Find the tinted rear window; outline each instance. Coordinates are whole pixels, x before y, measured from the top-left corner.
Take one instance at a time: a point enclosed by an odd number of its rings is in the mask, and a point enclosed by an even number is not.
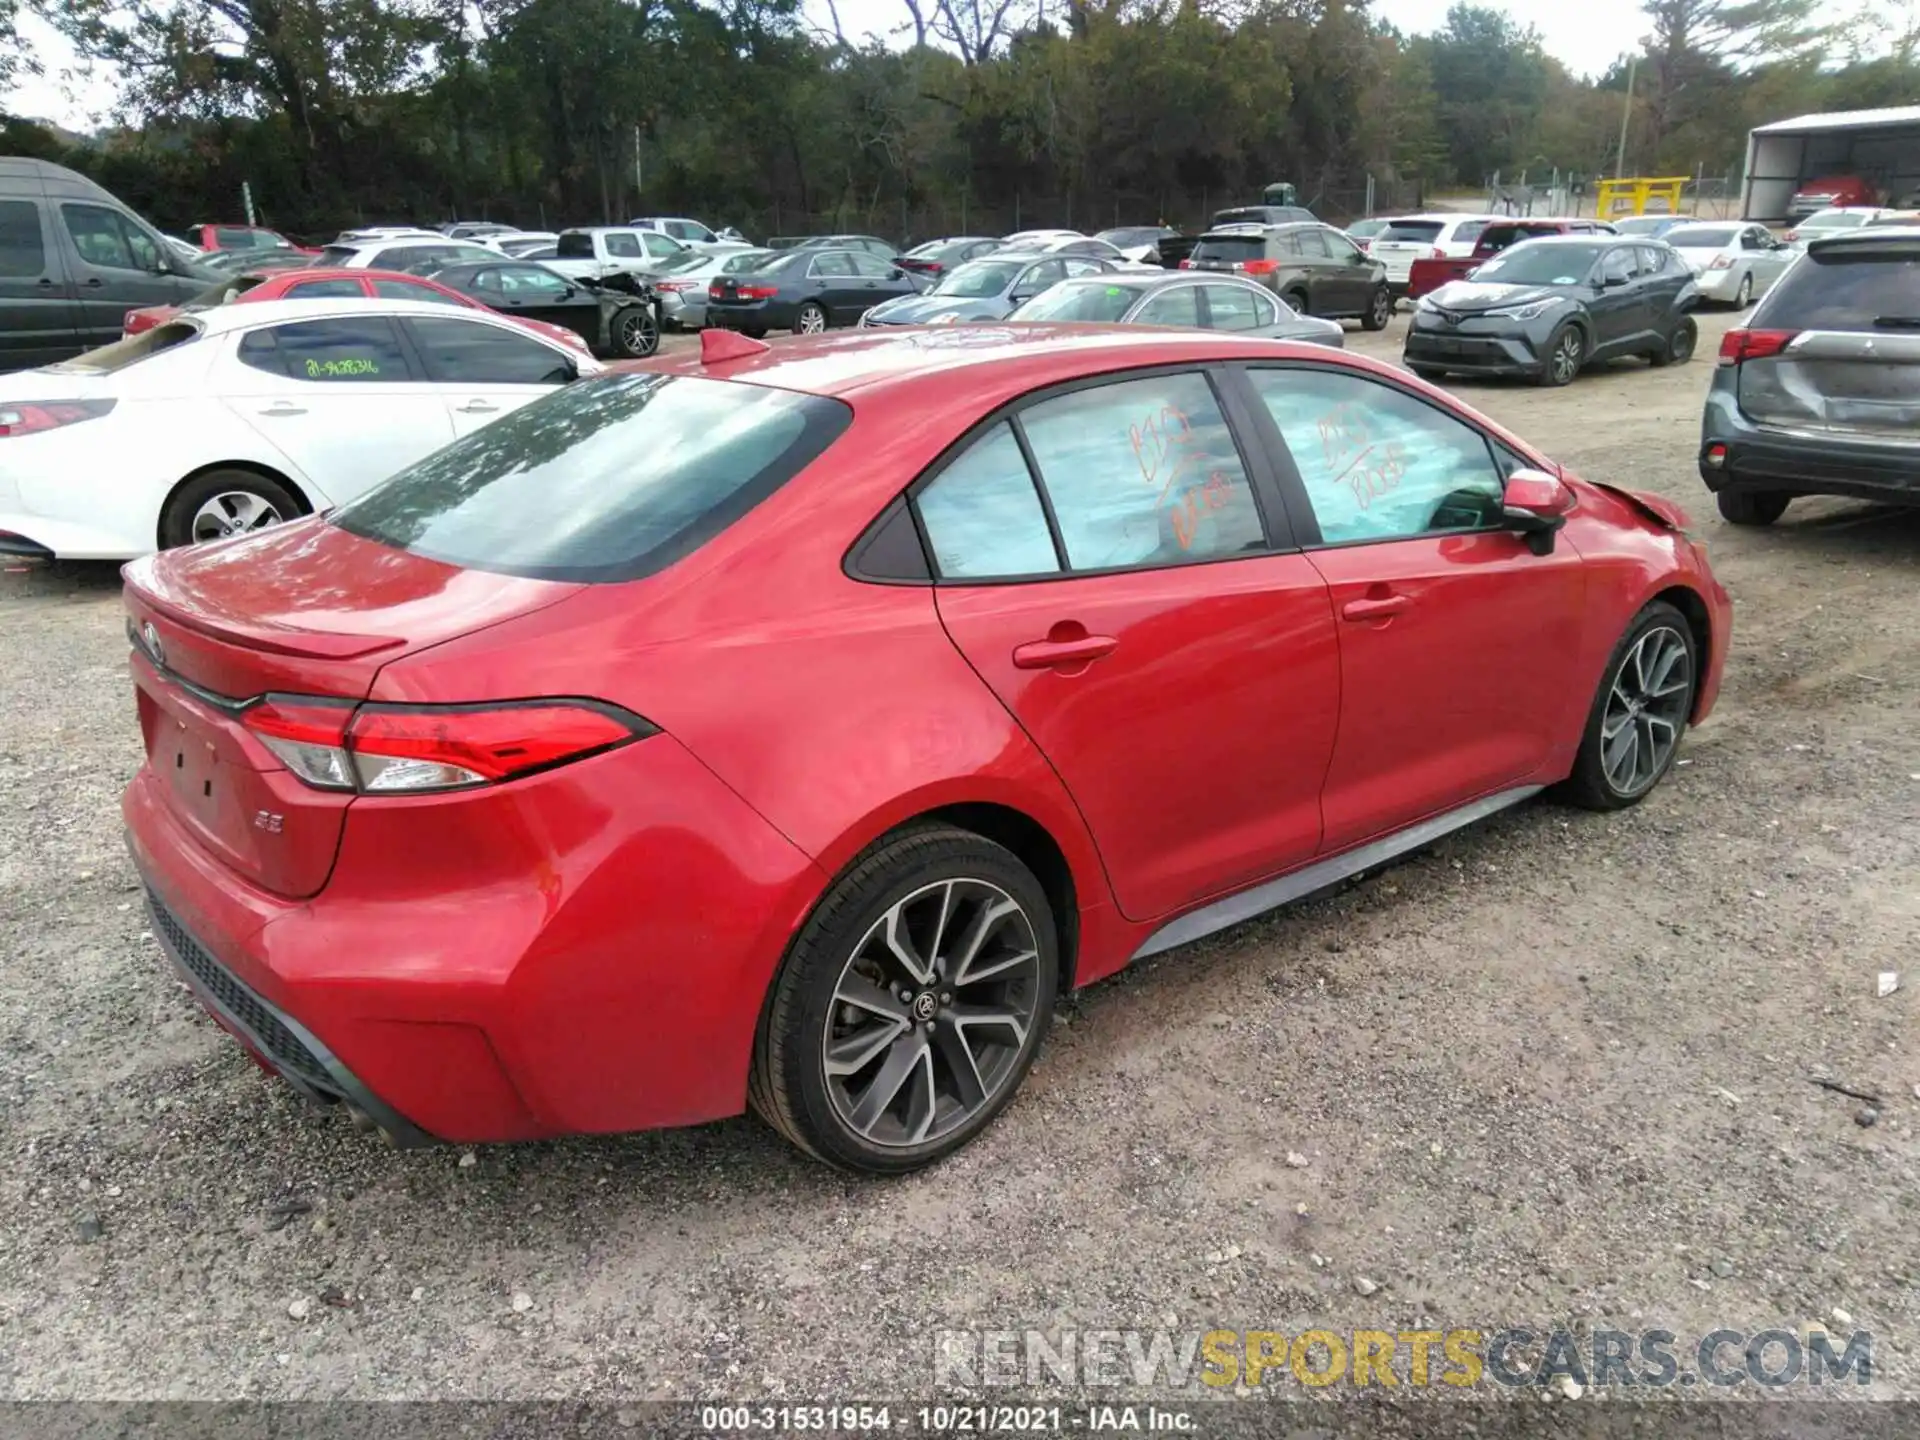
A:
[[[593,259],[593,246],[592,237],[589,232],[563,232],[558,238],[556,244],[556,254],[558,258],[577,259]]]
[[[1376,238],[1381,241],[1390,242],[1430,243],[1436,240],[1444,227],[1441,222],[1403,221],[1391,224]]]
[[[1194,261],[1218,261],[1236,263],[1263,258],[1266,253],[1266,236],[1259,234],[1242,236],[1205,237],[1195,247],[1190,258]]]
[[[1882,246],[1849,242],[1843,251],[1810,252],[1795,263],[1769,293],[1751,323],[1757,328],[1796,330],[1874,330],[1878,321],[1920,321],[1920,246],[1909,240]]]
[[[411,466],[337,512],[333,522],[352,533],[457,566],[534,578],[581,582],[624,581],[648,575],[689,554],[752,509],[823,452],[849,425],[852,412],[839,401],[746,384],[693,377],[631,374],[578,383],[510,415]]]
[[[339,267],[359,254],[359,247],[351,245],[331,245],[323,248],[313,262],[316,268]]]

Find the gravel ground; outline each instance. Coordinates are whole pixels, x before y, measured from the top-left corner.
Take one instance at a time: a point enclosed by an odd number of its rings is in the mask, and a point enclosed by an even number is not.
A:
[[[1641,808],[1610,818],[1530,803],[1361,882],[1141,966],[1067,1004],[1022,1096],[979,1144],[933,1172],[893,1183],[854,1182],[804,1162],[749,1119],[692,1131],[484,1150],[397,1153],[298,1101],[204,1019],[147,936],[119,831],[117,795],[140,759],[113,570],[102,566],[0,576],[7,681],[0,699],[0,1398],[787,1398],[932,1394],[934,1332],[971,1328],[1336,1329],[1605,1323],[1691,1334],[1847,1317],[1876,1334],[1874,1395],[1920,1396],[1912,1329],[1919,1297],[1912,983],[1876,999],[1876,972],[1908,968],[1920,909],[1920,514],[1802,501],[1773,531],[1732,532],[1711,512],[1691,461],[1709,357],[1676,373],[1624,365],[1561,392],[1462,384],[1464,396],[1588,474],[1677,496],[1698,514],[1738,610],[1722,705],[1668,782]],[[1887,1097],[1871,1128],[1817,1074]],[[1354,348],[1395,355],[1400,323]],[[1708,317],[1701,351],[1710,357],[1725,319]]]

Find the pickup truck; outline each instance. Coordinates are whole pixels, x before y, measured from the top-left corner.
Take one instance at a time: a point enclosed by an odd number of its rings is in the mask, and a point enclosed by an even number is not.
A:
[[[1572,234],[1614,234],[1611,224],[1591,219],[1542,218],[1519,218],[1499,221],[1486,225],[1470,255],[1415,259],[1408,270],[1407,298],[1416,299],[1452,281],[1466,278],[1478,266],[1515,243],[1545,235]]]
[[[541,263],[548,269],[575,280],[601,281],[617,275],[644,276],[654,273],[670,258],[688,253],[690,247],[669,235],[627,227],[587,227],[562,231],[555,242],[556,258]]]

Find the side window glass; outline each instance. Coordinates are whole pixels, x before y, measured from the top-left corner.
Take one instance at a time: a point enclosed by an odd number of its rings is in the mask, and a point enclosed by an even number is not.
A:
[[[1481,433],[1410,396],[1374,380],[1313,370],[1258,369],[1249,373],[1253,385],[1279,429],[1298,470],[1324,541],[1329,544],[1405,539],[1436,532],[1488,528],[1499,523],[1504,483]]]
[[[299,282],[289,285],[285,298],[300,299],[314,299],[358,297],[363,294],[360,283],[354,280],[336,278]]]
[[[499,269],[490,269],[477,272],[472,283],[476,289],[488,295],[503,296],[504,288],[502,273]]]
[[[1036,293],[1064,279],[1070,271],[1069,261],[1055,259],[1042,262],[1029,268],[1022,276],[1016,287],[1021,293]],[[1098,268],[1097,264],[1083,260],[1072,261],[1073,273],[1088,273],[1084,267]]]
[[[1343,236],[1323,231],[1317,232],[1321,240],[1327,247],[1332,258],[1343,263],[1351,263],[1360,257],[1361,251]]]
[[[438,383],[470,385],[517,385],[560,384],[572,378],[570,365],[557,352],[526,335],[493,324],[450,317],[415,317],[405,322],[426,367],[428,380]]]
[[[1207,323],[1209,328],[1226,331],[1246,331],[1272,322],[1260,307],[1263,296],[1250,289],[1225,285],[1204,286],[1208,314]]]
[[[507,290],[530,296],[544,296],[559,298],[569,289],[568,283],[555,273],[537,267],[521,266],[506,268],[499,272],[502,276]]]
[[[242,346],[241,359],[253,365],[246,352],[249,341],[269,344],[279,352],[279,371],[295,379],[330,385],[410,381],[407,362],[391,322],[382,317],[355,317],[291,323],[249,336]],[[275,368],[261,363],[257,368]]]
[[[1636,265],[1631,247],[1622,247],[1605,251],[1601,264],[1601,272],[1604,280],[1632,279],[1636,273]]]
[[[39,277],[46,272],[46,256],[39,207],[31,200],[0,200],[0,277],[19,278]]]
[[[870,253],[864,252],[850,252],[848,257],[855,273],[866,278],[887,278],[894,267],[889,263]]]
[[[466,309],[464,302],[457,297],[425,284],[396,280],[378,279],[373,282],[375,294],[382,298],[388,298],[441,303]]]
[[[1199,286],[1181,285],[1165,290],[1148,300],[1132,317],[1132,323],[1148,325],[1198,327],[1200,323],[1198,300]]]
[[[1227,423],[1204,375],[1181,373],[1107,384],[1047,399],[1022,412],[1022,424],[1057,519],[1070,568],[1078,570],[1169,564],[1226,556],[1264,548],[1264,533],[1250,486]]]
[[[1656,276],[1662,273],[1665,268],[1665,257],[1660,249],[1649,246],[1636,247],[1638,271],[1642,276]]]
[[[1075,278],[1104,272],[1107,267],[1102,261],[1073,257],[1063,261],[1066,275]]]
[[[985,434],[920,492],[915,501],[942,579],[982,579],[1058,573],[1060,567],[1033,479],[1009,424],[1002,422]]]
[[[1293,232],[1293,237],[1298,244],[1300,253],[1309,260],[1329,258],[1329,251],[1323,233],[1317,230],[1307,229]]]
[[[607,233],[604,238],[604,248],[607,255],[625,258],[638,257],[643,254],[638,236],[621,232]]]
[[[822,254],[813,261],[812,274],[818,277],[844,278],[854,274],[851,257],[844,252],[833,251]]]
[[[70,236],[82,259],[90,266],[107,269],[138,270],[117,213],[104,207],[84,204],[67,204],[62,206],[62,213]]]
[[[251,332],[243,336],[237,352],[239,360],[247,366],[285,378],[287,374],[281,355],[275,342],[274,332],[269,330]]]

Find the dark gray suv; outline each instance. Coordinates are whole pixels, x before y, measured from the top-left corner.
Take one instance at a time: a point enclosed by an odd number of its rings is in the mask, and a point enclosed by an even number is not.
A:
[[[1328,319],[1358,318],[1365,330],[1383,330],[1395,309],[1384,266],[1368,257],[1345,234],[1319,222],[1297,224],[1217,226],[1202,236],[1182,268],[1239,274],[1263,284],[1297,312]]]
[[[1920,232],[1904,227],[1846,231],[1813,241],[1752,314],[1747,326],[1726,332],[1703,416],[1699,469],[1723,516],[1734,524],[1767,525],[1778,519],[1794,496],[1828,494],[1920,506],[1920,240]]]

